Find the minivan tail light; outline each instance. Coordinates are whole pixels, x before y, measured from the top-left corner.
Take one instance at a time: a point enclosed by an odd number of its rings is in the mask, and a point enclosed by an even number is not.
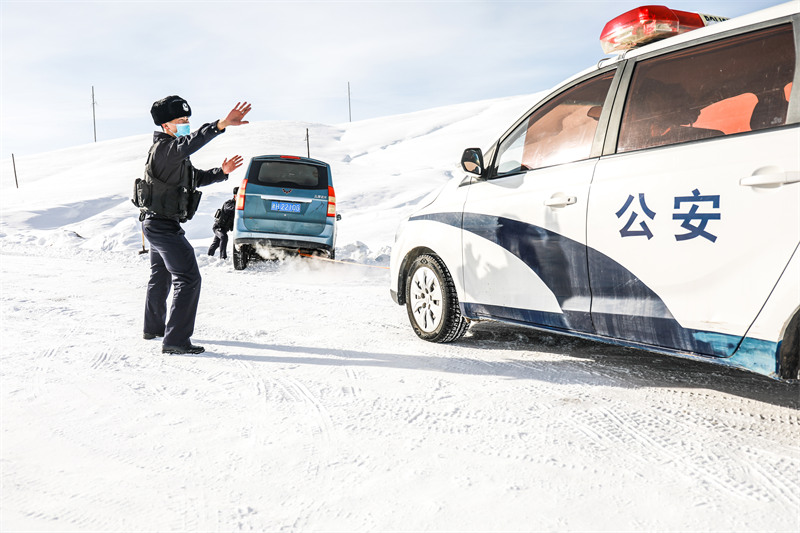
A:
[[[243,179],[238,191],[236,199],[236,210],[243,210],[245,202],[245,195],[247,183],[247,179]]]
[[[328,202],[327,217],[336,217],[336,200],[334,188],[330,185],[328,188]]]
[[[713,23],[728,20],[727,16],[723,17],[669,9],[665,6],[655,5],[639,7],[622,14],[608,22],[605,26],[600,36],[601,46],[604,53],[609,54],[635,48],[654,41],[670,37],[709,25]]]

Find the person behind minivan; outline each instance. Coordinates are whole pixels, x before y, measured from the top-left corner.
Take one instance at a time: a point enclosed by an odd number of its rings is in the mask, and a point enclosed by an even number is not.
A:
[[[233,190],[233,197],[225,201],[221,208],[219,208],[215,214],[212,230],[215,236],[208,250],[208,255],[213,257],[218,247],[220,251],[220,258],[224,260],[227,259],[227,254],[228,232],[233,230],[234,215],[236,202],[236,198],[239,188],[235,187]]]

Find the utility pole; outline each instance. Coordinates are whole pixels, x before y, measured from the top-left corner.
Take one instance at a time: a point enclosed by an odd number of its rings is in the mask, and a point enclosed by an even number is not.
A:
[[[348,107],[349,117],[349,121],[352,122],[351,103],[350,87],[350,83],[349,80],[347,84],[348,90]]]
[[[95,99],[94,90],[94,86],[92,86],[92,106],[93,118],[94,138],[94,142],[98,141],[97,140],[96,133],[96,128],[95,107],[96,103]]]
[[[13,153],[11,154],[12,158],[12,163],[14,171],[15,182],[17,190],[19,187],[17,177],[17,173],[16,168],[14,155]]]
[[[309,134],[309,130],[310,129],[306,128],[306,133],[307,153],[307,157],[310,158],[310,145]]]

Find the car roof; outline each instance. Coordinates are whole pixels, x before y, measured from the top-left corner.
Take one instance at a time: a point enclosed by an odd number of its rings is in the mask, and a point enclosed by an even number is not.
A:
[[[287,162],[292,162],[312,164],[327,166],[329,166],[327,162],[311,158],[284,154],[282,155],[272,154],[268,155],[253,156],[250,161],[260,161],[279,160]]]
[[[760,23],[791,16],[800,13],[800,2],[795,0],[744,15],[665,39],[660,40],[634,49],[625,51],[613,56],[600,59],[597,64],[582,71],[557,84],[553,89],[558,88],[590,73],[622,61],[660,50],[680,45],[685,43]]]

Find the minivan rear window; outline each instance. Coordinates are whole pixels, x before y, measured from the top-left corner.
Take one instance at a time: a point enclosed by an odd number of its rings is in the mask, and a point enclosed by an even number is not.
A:
[[[309,164],[281,161],[254,161],[251,165],[248,177],[248,182],[269,186],[300,189],[327,189],[328,185],[327,168]]]

